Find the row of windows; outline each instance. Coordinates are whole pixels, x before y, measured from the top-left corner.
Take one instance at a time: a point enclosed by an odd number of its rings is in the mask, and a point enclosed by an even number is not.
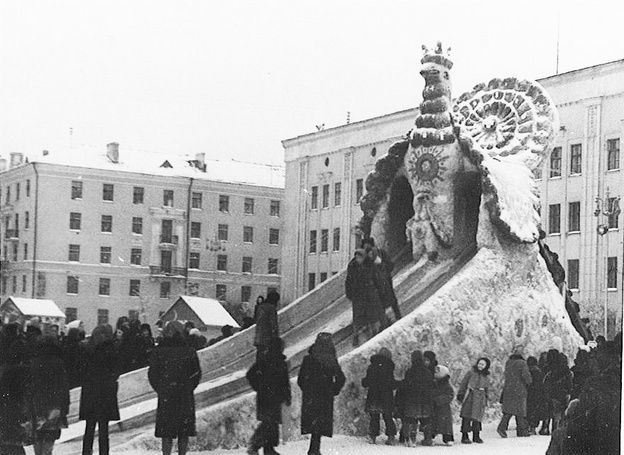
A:
[[[607,171],[620,169],[620,138],[615,138],[606,140],[607,164]],[[577,175],[582,173],[582,144],[571,144],[570,149],[569,175]],[[555,147],[551,153],[549,163],[549,178],[562,177],[562,147]],[[536,171],[536,177],[541,179],[541,169]]]
[[[5,233],[10,237],[19,237],[20,225],[20,213],[15,213],[13,217],[13,224],[14,228],[10,230],[10,223],[11,219],[10,215],[6,216],[5,221]],[[30,216],[29,211],[24,211],[24,229],[30,229]]]
[[[14,198],[13,200],[16,202],[19,201],[21,194],[21,184],[19,183],[15,183]],[[5,204],[10,204],[12,196],[11,191],[12,186],[7,184],[5,194]],[[26,197],[30,197],[31,193],[31,183],[30,179],[26,179],[25,189]],[[0,191],[0,201],[2,196]]]
[[[313,290],[316,286],[317,282],[317,274],[315,273],[309,273],[308,276],[308,291],[309,291]],[[328,276],[328,272],[322,272],[318,274],[319,278],[318,284],[319,282],[319,284],[327,280]],[[338,273],[334,271],[335,272],[331,272],[331,275],[335,275]]]
[[[581,208],[581,203],[577,201],[568,203],[568,227],[567,232],[580,232]],[[548,234],[561,234],[561,204],[549,204],[548,223]],[[608,217],[608,229],[618,229],[618,217],[619,213],[616,212],[609,216]],[[609,198],[609,203],[613,204],[616,198]]]
[[[329,208],[331,200],[330,191],[330,184],[325,184],[321,186],[321,208]],[[342,182],[335,182],[333,186],[333,206],[336,207],[341,206],[342,202]],[[310,193],[310,209],[319,209],[319,186],[312,186]],[[363,195],[364,187],[363,179],[356,179],[356,186],[355,203],[358,203]]]
[[[579,290],[579,279],[580,263],[579,259],[571,259],[567,261],[567,284],[569,289],[575,290]],[[617,257],[607,257],[607,289],[617,289],[618,265]]]
[[[319,252],[323,253],[328,251],[329,243],[329,229],[322,229],[320,237],[320,250],[318,250],[318,230],[311,230],[309,237],[309,253],[313,254]],[[332,251],[340,251],[340,228],[333,228],[333,240]]]

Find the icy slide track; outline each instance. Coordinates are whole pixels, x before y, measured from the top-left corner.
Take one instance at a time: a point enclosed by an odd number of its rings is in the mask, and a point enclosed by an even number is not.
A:
[[[291,367],[291,376],[296,375],[303,357],[319,332],[324,331],[332,333],[339,357],[352,350],[351,303],[344,295],[346,268],[309,292],[280,310],[278,314],[280,331],[286,346],[285,354]],[[253,327],[198,352],[203,373],[202,381],[195,391],[197,409],[206,408],[249,392],[250,388],[245,378],[245,373],[255,359],[255,349],[253,343],[255,331]],[[413,262],[399,267],[393,278],[395,291],[403,315],[408,314],[431,296],[466,264],[476,254],[476,246],[472,243],[453,259],[416,266]],[[119,391],[118,396],[121,418],[120,422],[111,422],[110,432],[123,431],[151,424],[155,421],[156,395],[147,381],[147,368],[121,375],[119,379]],[[68,418],[70,427],[62,432],[60,442],[72,441],[82,437],[85,423],[78,422],[80,388],[71,390],[71,404]]]

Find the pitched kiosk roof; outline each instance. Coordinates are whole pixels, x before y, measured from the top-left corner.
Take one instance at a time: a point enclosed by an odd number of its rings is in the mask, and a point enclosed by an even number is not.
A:
[[[63,317],[64,319],[66,316],[52,300],[9,297],[5,302],[12,301],[22,314],[29,316]]]
[[[223,327],[221,326],[229,325],[235,328],[239,328],[240,326],[221,304],[219,301],[214,299],[191,296],[180,296],[172,306],[183,300],[193,311],[205,325]]]

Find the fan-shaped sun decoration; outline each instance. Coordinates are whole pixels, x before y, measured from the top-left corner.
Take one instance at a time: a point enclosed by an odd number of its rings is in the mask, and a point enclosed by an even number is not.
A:
[[[424,147],[416,150],[407,157],[407,170],[410,177],[417,182],[418,185],[434,184],[444,180],[442,174],[448,169],[444,166],[444,162],[448,160],[448,156],[443,156],[443,150],[439,147]]]

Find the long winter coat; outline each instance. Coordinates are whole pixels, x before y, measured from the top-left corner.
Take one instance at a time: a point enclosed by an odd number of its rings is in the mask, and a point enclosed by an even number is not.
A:
[[[281,423],[281,406],[283,403],[289,405],[291,401],[291,392],[288,371],[288,365],[283,354],[261,356],[252,366],[248,371],[246,376],[248,381],[252,388],[256,391],[257,419],[261,421]]]
[[[460,412],[460,417],[470,419],[481,422],[487,405],[490,383],[489,376],[482,373],[473,368],[466,373],[462,380],[458,392],[458,396],[463,397],[462,406]]]
[[[400,413],[403,418],[428,418],[432,416],[433,410],[435,390],[435,384],[431,371],[421,363],[420,365],[412,365],[406,372],[404,379],[399,387],[400,393],[397,394],[402,402],[397,402],[397,407]]]
[[[161,438],[176,438],[182,436],[195,436],[195,409],[194,390],[199,383],[201,376],[201,371],[198,358],[195,349],[187,345],[184,339],[180,338],[165,338],[154,350],[151,355],[148,377],[150,384],[158,395],[158,400],[155,431],[155,436]]]
[[[324,365],[310,353],[304,357],[298,378],[298,384],[302,391],[301,433],[306,434],[314,433],[331,437],[333,433],[333,408],[334,396],[338,395],[346,380],[345,376],[337,362],[331,365]]]
[[[30,420],[28,392],[28,369],[21,362],[23,355],[23,343],[16,341],[9,343],[6,339],[0,354],[2,361],[0,365],[0,444],[5,445],[25,445],[32,444],[32,425],[27,425]]]
[[[531,422],[538,422],[547,419],[549,416],[547,400],[544,391],[544,386],[543,382],[544,378],[544,374],[538,366],[529,367],[532,378],[532,383],[529,387],[527,397],[527,416]]]
[[[277,306],[269,302],[265,301],[255,307],[255,321],[256,323],[254,345],[257,346],[268,346],[270,340],[279,336]]]
[[[453,416],[451,406],[454,396],[454,390],[449,381],[450,378],[447,377],[436,381],[436,389],[434,399],[435,412],[434,413],[434,434],[451,435],[453,434]]]
[[[119,358],[113,341],[107,341],[95,346],[94,350],[85,349],[84,369],[82,375],[82,385],[79,415],[80,420],[115,421],[120,419],[117,400],[119,368]]]
[[[532,382],[531,375],[526,361],[519,355],[512,355],[507,361],[505,367],[505,378],[501,400],[503,413],[515,415],[515,416],[526,417],[527,409],[527,391]]]
[[[397,385],[394,375],[395,366],[393,361],[384,355],[376,354],[370,358],[371,365],[368,367],[366,375],[362,380],[362,386],[368,388],[368,392],[365,407],[365,412],[390,413],[394,411],[394,390]]]
[[[366,258],[363,264],[358,264],[356,260],[352,259],[348,266],[345,287],[346,297],[352,301],[353,315],[353,323],[355,327],[362,327],[368,324],[378,322],[383,323],[385,320],[385,312],[382,297],[383,285],[380,272],[374,265],[370,259]]]
[[[567,406],[569,397],[573,389],[573,380],[571,371],[567,367],[563,369],[552,369],[544,376],[544,391],[546,398],[550,404],[552,410],[560,412],[563,412]]]

